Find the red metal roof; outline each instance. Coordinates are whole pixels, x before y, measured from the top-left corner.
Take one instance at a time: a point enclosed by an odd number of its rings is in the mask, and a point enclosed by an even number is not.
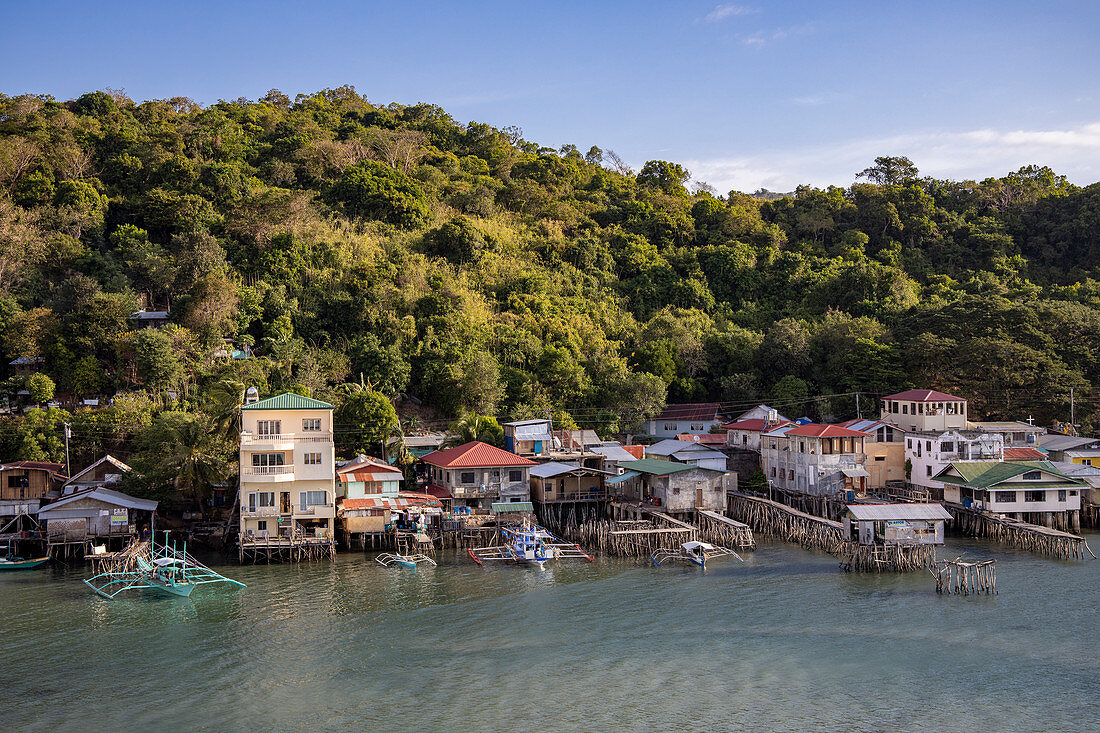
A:
[[[424,488],[429,495],[442,499],[449,499],[453,498],[449,490],[444,486],[437,484],[430,484]]]
[[[497,447],[478,441],[472,441],[461,446],[432,452],[423,457],[423,461],[435,466],[445,468],[463,468],[536,465],[536,462]]]
[[[349,510],[360,509],[387,508],[395,509],[419,506],[440,507],[441,503],[437,498],[431,495],[407,492],[402,492],[396,497],[373,497],[358,499],[342,499],[340,508]]]
[[[638,459],[643,459],[645,455],[645,446],[641,445],[628,445],[621,448],[626,451]]]
[[[720,403],[682,403],[666,405],[663,411],[653,419],[658,420],[700,420],[707,421],[716,419],[720,407]]]
[[[1005,461],[1018,461],[1047,460],[1049,456],[1036,448],[1028,447],[1005,447],[1003,452]]]
[[[62,472],[64,468],[64,464],[36,461],[15,461],[0,464],[0,469],[44,470],[49,472],[59,478],[64,479],[68,478]]]
[[[726,424],[722,426],[726,430],[744,430],[756,432],[763,432],[766,428],[770,430],[785,425],[790,424],[790,421],[782,420],[769,424],[763,419],[748,419]]]
[[[816,424],[810,423],[787,431],[786,436],[822,437],[827,438],[842,437],[865,437],[870,434],[853,430],[836,425]]]
[[[375,472],[365,471],[358,471],[343,473],[338,473],[338,480],[345,483],[349,482],[386,481],[400,480],[403,475],[401,471],[385,471],[375,468]]]
[[[888,396],[882,399],[887,400],[919,402],[960,401],[966,402],[965,399],[934,390],[920,389],[914,389]]]
[[[723,434],[705,434],[701,435],[691,434],[678,434],[675,439],[687,442],[692,442],[704,445],[725,445],[727,441],[727,437]]]

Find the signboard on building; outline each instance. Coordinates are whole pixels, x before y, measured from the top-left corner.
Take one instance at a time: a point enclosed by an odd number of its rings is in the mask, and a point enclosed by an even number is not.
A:
[[[112,528],[128,525],[128,510],[125,508],[116,508],[111,511],[110,524]]]

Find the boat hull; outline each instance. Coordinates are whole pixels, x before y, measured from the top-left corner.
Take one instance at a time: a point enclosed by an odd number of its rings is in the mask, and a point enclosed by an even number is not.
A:
[[[49,558],[44,556],[44,558],[7,560],[0,560],[0,571],[5,571],[26,570],[36,568],[47,562]]]
[[[179,597],[189,597],[195,588],[194,584],[158,584],[150,586],[150,590],[161,593]]]
[[[394,563],[404,568],[412,569],[416,570],[416,563],[414,562],[402,559],[397,559]]]

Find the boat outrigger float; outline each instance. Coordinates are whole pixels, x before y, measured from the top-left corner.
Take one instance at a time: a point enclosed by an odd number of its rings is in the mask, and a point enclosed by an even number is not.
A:
[[[186,552],[186,542],[180,551],[174,544],[168,545],[168,533],[165,531],[165,543],[159,547],[151,543],[148,552],[141,552],[131,555],[115,566],[84,581],[95,593],[111,600],[124,591],[133,590],[148,590],[187,598],[198,585],[212,583],[227,583],[242,588],[247,587],[242,583],[225,577],[207,567]]]
[[[406,568],[415,569],[419,563],[427,563],[433,566],[438,565],[433,559],[423,554],[418,554],[406,555],[390,553],[382,553],[375,558],[377,562],[387,567],[395,565]]]
[[[541,567],[544,563],[553,558],[595,560],[575,543],[570,543],[556,537],[543,527],[525,520],[522,524],[502,527],[501,534],[506,544],[495,546],[472,548],[468,550],[469,556],[480,565],[487,561],[493,561],[527,563]]]
[[[705,568],[707,560],[718,557],[732,556],[742,563],[745,562],[737,553],[730,549],[697,541],[691,541],[682,544],[679,549],[658,550],[650,555],[654,566],[660,566],[665,562],[672,560],[690,562],[699,566]]]

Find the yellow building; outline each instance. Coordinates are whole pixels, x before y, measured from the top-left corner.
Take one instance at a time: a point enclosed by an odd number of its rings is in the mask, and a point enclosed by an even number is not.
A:
[[[274,397],[245,404],[242,408],[242,428],[240,442],[240,527],[242,545],[276,539],[292,539],[333,538],[335,512],[335,463],[333,439],[333,405],[289,392]]]

